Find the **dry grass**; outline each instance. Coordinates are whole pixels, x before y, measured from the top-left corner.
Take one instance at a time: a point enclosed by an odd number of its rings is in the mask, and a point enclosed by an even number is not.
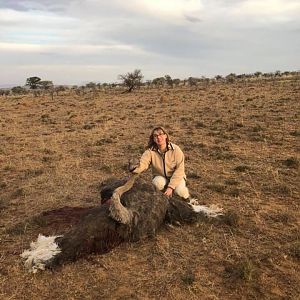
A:
[[[1,299],[249,299],[297,299],[300,293],[299,235],[299,81],[277,81],[227,85],[219,84],[200,89],[182,87],[166,90],[140,90],[131,94],[101,93],[96,97],[90,96],[63,95],[52,100],[48,97],[32,98],[28,96],[0,98],[0,221],[0,295]],[[220,223],[199,223],[194,225],[162,229],[156,238],[132,244],[123,244],[106,255],[94,255],[52,271],[47,271],[34,275],[26,273],[18,256],[39,233],[51,234],[51,228],[41,217],[43,212],[67,206],[86,207],[98,205],[100,201],[98,193],[99,183],[111,175],[125,176],[128,158],[142,154],[151,128],[157,124],[162,124],[170,131],[172,139],[184,149],[190,189],[202,203],[221,205],[228,213]]]

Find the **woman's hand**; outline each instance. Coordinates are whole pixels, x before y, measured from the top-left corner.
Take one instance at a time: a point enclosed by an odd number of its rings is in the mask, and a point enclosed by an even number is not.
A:
[[[169,187],[168,187],[164,193],[164,195],[166,195],[168,197],[172,197],[173,193],[173,189]]]
[[[135,158],[131,158],[128,163],[128,169],[131,173],[132,172],[139,166],[139,160]]]

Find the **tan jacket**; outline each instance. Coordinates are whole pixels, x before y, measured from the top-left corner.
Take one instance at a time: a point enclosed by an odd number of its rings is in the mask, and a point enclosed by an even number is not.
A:
[[[176,145],[170,142],[167,146],[167,150],[165,153],[161,153],[157,150],[153,148],[145,151],[141,157],[139,164],[139,166],[132,172],[137,174],[142,172],[148,169],[151,164],[152,167],[152,172],[153,176],[161,175],[169,180],[168,187],[175,189],[182,179],[186,179],[184,164],[184,155],[181,149]]]

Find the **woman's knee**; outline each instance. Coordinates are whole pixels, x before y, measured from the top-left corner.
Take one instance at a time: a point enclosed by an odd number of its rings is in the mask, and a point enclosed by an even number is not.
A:
[[[163,190],[167,182],[165,178],[161,176],[155,176],[152,181],[152,182],[157,189],[159,190]]]
[[[189,192],[188,188],[186,187],[186,183],[184,179],[180,184],[176,187],[174,192],[180,197],[185,198],[183,199],[188,199],[190,195]]]

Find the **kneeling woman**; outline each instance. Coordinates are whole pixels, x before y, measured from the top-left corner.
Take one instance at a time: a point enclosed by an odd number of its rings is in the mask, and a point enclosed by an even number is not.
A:
[[[152,182],[158,190],[164,190],[165,188],[164,194],[169,197],[173,196],[173,192],[184,199],[188,199],[190,195],[187,187],[186,186],[186,178],[184,164],[184,155],[180,147],[170,142],[168,134],[163,127],[157,127],[153,129],[149,138],[148,149],[143,153],[138,166],[131,170],[133,173],[138,174],[143,172],[148,169],[151,164],[153,177]]]

